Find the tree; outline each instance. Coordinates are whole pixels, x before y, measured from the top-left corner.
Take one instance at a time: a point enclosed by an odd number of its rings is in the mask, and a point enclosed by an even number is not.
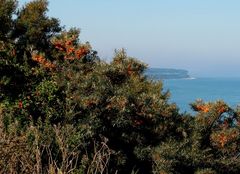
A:
[[[12,17],[14,13],[15,15],[16,9],[17,4],[15,0],[1,0],[0,3],[1,3],[0,12],[0,21],[1,25],[0,30],[0,40],[2,41],[6,41],[8,35],[11,30],[12,30],[13,26],[13,21]],[[1,44],[3,44],[2,42]]]
[[[190,173],[223,173],[230,173],[234,174],[239,173],[240,169],[239,148],[240,139],[239,138],[240,131],[239,130],[239,119],[240,121],[239,109],[234,110],[222,101],[206,103],[202,101],[197,101],[192,104],[192,108],[198,113],[193,117],[185,118],[188,120],[188,124],[185,134],[185,138],[180,142],[170,139],[168,143],[165,142],[160,145],[156,152],[154,157],[156,161],[155,168],[156,172],[177,173],[184,173],[187,171]]]
[[[57,19],[46,17],[47,1],[37,0],[29,3],[19,10],[15,19],[10,15],[12,26],[6,34],[0,68],[3,75],[1,82],[3,119],[5,130],[9,132],[12,125],[25,137],[30,126],[36,127],[38,134],[31,132],[31,139],[43,142],[41,159],[57,159],[56,165],[61,166],[66,158],[58,154],[64,154],[58,141],[59,137],[55,128],[67,129],[74,125],[71,135],[65,135],[71,143],[66,142],[69,151],[75,149],[78,154],[87,156],[87,160],[83,158],[77,162],[79,170],[85,164],[83,171],[90,171],[96,154],[95,149],[101,148],[104,142],[108,150],[111,160],[107,165],[110,172],[130,172],[135,169],[142,173],[150,173],[152,166],[151,152],[154,147],[168,136],[176,136],[180,134],[174,121],[182,122],[175,105],[168,103],[168,93],[162,93],[162,82],[155,82],[147,79],[144,74],[147,65],[127,56],[124,50],[118,51],[110,64],[100,60],[95,51],[91,49],[89,43],[83,44],[78,41],[79,31],[75,29],[67,31],[61,30]],[[49,155],[43,148],[46,145],[56,150]],[[45,160],[41,167],[47,166],[50,161]],[[45,133],[49,135],[47,139],[43,137]]]
[[[100,59],[89,43],[83,43],[79,41],[80,31],[75,28],[64,30],[59,24],[58,19],[46,16],[48,2],[44,0],[36,0],[26,4],[21,8],[17,8],[17,2],[13,0],[1,0],[0,13],[0,75],[0,137],[0,173],[89,173],[187,173],[239,173],[240,169],[239,152],[239,120],[240,114],[239,109],[234,110],[221,101],[213,103],[206,103],[199,101],[192,104],[192,108],[196,111],[197,115],[180,114],[176,105],[169,102],[169,92],[164,92],[162,88],[162,82],[150,80],[145,74],[146,65],[134,58],[127,56],[125,50],[116,51],[112,61],[108,63]]]
[[[33,1],[27,4],[20,10],[16,10],[16,6],[17,2],[12,0],[2,0],[1,4],[2,4],[0,13],[1,27],[0,31],[1,55],[1,65],[0,69],[1,77],[1,98],[3,99],[7,97],[14,100],[31,86],[39,82],[40,79],[46,76],[46,74],[38,73],[37,69],[36,64],[32,58],[33,52],[39,52],[43,53],[47,55],[48,59],[52,60],[52,51],[51,47],[50,38],[55,34],[61,31],[58,20],[54,18],[49,18],[46,16],[47,8],[47,1],[41,0]],[[14,18],[13,15],[17,15]]]
[[[109,170],[113,172],[118,171],[121,173],[130,173],[135,167],[141,173],[150,173],[152,164],[151,155],[152,150],[159,142],[163,141],[169,136],[180,138],[182,134],[181,130],[177,130],[177,126],[181,123],[182,119],[178,113],[177,107],[173,104],[168,104],[168,93],[162,93],[162,83],[148,80],[143,73],[146,67],[143,63],[127,56],[124,50],[115,52],[117,53],[110,64],[94,59],[86,61],[87,57],[82,59],[71,62],[67,62],[59,75],[57,82],[61,85],[65,92],[66,98],[66,112],[65,117],[68,121],[82,129],[86,132],[84,140],[88,143],[85,149],[88,149],[88,154],[91,154],[94,143],[103,141],[102,139],[107,140],[107,145],[112,151],[111,159],[109,165]]]

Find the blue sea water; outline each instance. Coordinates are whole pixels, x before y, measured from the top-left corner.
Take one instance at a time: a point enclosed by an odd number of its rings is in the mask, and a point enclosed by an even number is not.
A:
[[[189,104],[193,102],[197,99],[201,99],[207,102],[210,101],[223,100],[228,104],[233,107],[236,107],[239,103],[240,105],[240,78],[198,78],[194,79],[173,79],[163,80],[164,90],[170,90],[171,95],[170,100],[170,102],[176,103],[180,109],[181,113],[186,111],[191,113],[192,112],[190,107]]]

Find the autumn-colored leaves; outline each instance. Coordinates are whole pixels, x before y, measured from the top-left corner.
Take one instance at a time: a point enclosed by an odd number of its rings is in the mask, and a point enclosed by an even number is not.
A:
[[[211,135],[211,139],[213,144],[214,145],[219,148],[222,148],[228,144],[237,140],[235,139],[238,139],[239,135],[239,130],[233,128],[231,129],[225,130],[216,132]]]
[[[211,111],[212,109],[214,112],[218,112],[216,113],[221,114],[227,111],[228,109],[228,107],[226,106],[227,105],[221,102],[215,103],[217,104],[209,103],[204,103],[201,101],[197,101],[197,103],[193,104],[192,103],[192,108],[196,111],[198,112],[207,113]]]
[[[69,60],[80,59],[84,56],[88,54],[90,51],[90,45],[87,44],[83,45],[78,45],[76,42],[77,38],[78,37],[74,35],[70,37],[69,37],[66,35],[65,34],[63,38],[55,38],[52,40],[52,44],[54,45],[57,50],[61,51],[64,55],[64,59]]]
[[[50,61],[46,59],[43,55],[33,54],[32,56],[32,60],[36,61],[37,62],[45,68],[48,69],[52,70],[51,69],[55,68],[55,65]]]
[[[198,113],[196,116],[196,120],[198,124],[203,132],[205,131],[210,133],[210,141],[212,146],[222,152],[226,152],[226,148],[231,151],[235,151],[233,150],[236,149],[238,140],[240,135],[239,126],[238,124],[239,120],[229,107],[222,101],[213,102],[205,103],[200,100],[193,104],[192,103],[192,108]]]
[[[203,104],[205,105],[196,105],[196,110],[199,111],[206,113],[209,112],[210,106],[207,104]]]
[[[91,48],[89,44],[79,44],[77,41],[77,35],[75,35],[69,36],[68,33],[63,33],[61,37],[57,38],[58,37],[53,38],[51,42],[52,44],[58,52],[64,56],[64,60],[71,60],[80,59],[89,53]],[[51,70],[55,68],[55,64],[48,60],[47,60],[43,54],[40,54],[32,53],[32,60],[36,61],[37,62],[45,68]]]

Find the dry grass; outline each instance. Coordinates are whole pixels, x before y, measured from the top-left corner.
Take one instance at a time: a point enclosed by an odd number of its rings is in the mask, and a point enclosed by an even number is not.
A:
[[[88,170],[87,174],[101,174],[105,173],[108,174],[108,166],[110,159],[111,154],[113,153],[109,148],[106,143],[107,143],[107,139],[105,138],[103,142],[102,142],[100,147],[98,147],[95,143],[94,148],[94,154],[95,154],[89,167]]]
[[[23,173],[40,174],[44,173],[55,174],[67,174],[76,173],[76,170],[80,172],[79,168],[81,168],[82,162],[85,160],[87,164],[84,168],[81,173],[94,174],[100,173],[101,174],[105,173],[108,174],[108,166],[112,152],[107,145],[107,140],[108,139],[104,138],[101,144],[94,143],[93,155],[92,159],[87,155],[79,156],[78,146],[70,149],[67,139],[67,134],[73,133],[74,129],[72,126],[65,126],[64,128],[60,126],[53,126],[53,132],[55,136],[57,146],[60,154],[61,154],[60,161],[54,158],[53,150],[49,143],[43,144],[42,145],[41,138],[42,135],[39,130],[36,126],[29,126],[28,130],[24,132],[19,132],[15,129],[18,127],[18,122],[13,123],[9,126],[9,130],[7,133],[4,129],[2,108],[0,107],[0,174],[19,174]],[[33,142],[29,143],[28,136],[30,132],[34,137]]]

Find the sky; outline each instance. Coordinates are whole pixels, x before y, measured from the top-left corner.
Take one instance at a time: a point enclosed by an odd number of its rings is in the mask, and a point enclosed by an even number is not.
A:
[[[125,48],[129,56],[137,58],[146,63],[151,67],[187,69],[191,75],[197,77],[240,77],[240,1],[238,0],[49,0],[49,16],[59,18],[62,24],[68,29],[72,27],[80,28],[81,32],[80,39],[83,42],[89,41],[94,49],[98,51],[100,57],[108,61],[113,57],[115,49]],[[19,0],[20,5],[30,1],[28,0]]]

